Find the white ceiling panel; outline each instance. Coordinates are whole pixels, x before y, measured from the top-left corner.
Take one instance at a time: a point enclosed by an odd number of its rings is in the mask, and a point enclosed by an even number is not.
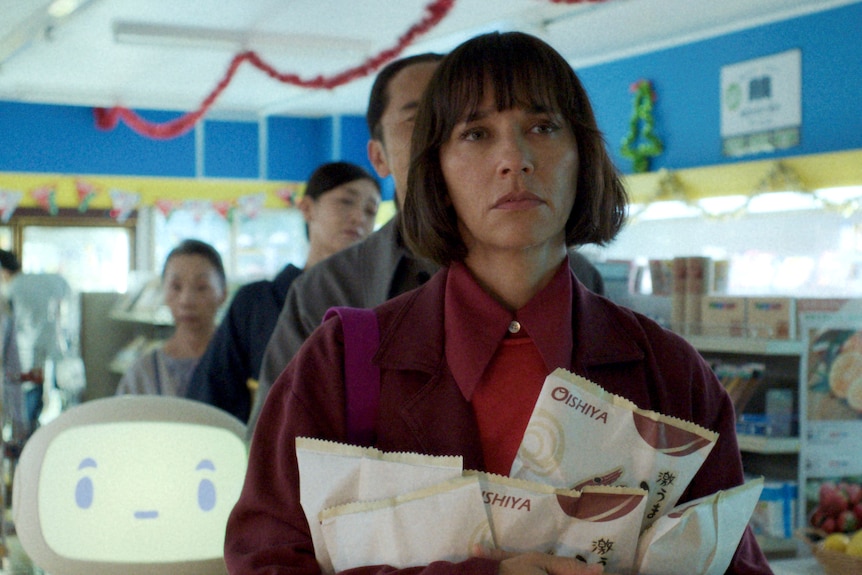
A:
[[[116,105],[139,109],[196,110],[223,78],[234,56],[242,50],[253,50],[279,73],[295,74],[305,80],[336,75],[396,46],[399,39],[425,16],[429,0],[85,0],[69,15],[52,16],[48,11],[72,0],[0,0],[0,100],[106,107]],[[402,54],[449,50],[468,37],[487,31],[517,29],[542,36],[577,66],[590,65],[858,1],[854,0],[613,0],[597,3],[558,4],[549,0],[454,0],[453,7],[440,23],[407,47]],[[245,62],[211,108],[211,115],[247,117],[276,114],[320,116],[347,113],[364,114],[371,76],[331,89],[301,88],[277,81]]]

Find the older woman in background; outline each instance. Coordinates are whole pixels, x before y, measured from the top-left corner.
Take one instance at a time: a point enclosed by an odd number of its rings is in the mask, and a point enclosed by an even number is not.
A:
[[[128,394],[184,396],[192,372],[209,344],[216,327],[215,319],[218,309],[226,299],[226,277],[220,254],[210,245],[197,239],[186,239],[168,253],[162,273],[162,284],[165,302],[169,309],[175,326],[172,335],[162,344],[140,356],[122,377],[117,389],[117,394]]]

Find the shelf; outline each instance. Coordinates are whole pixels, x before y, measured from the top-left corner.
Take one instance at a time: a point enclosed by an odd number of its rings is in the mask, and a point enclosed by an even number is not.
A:
[[[765,554],[770,555],[793,555],[797,554],[801,542],[793,538],[785,538],[757,535],[756,538],[759,545]]]
[[[773,437],[741,434],[737,436],[740,451],[752,453],[771,454],[791,454],[798,453],[800,449],[800,442],[798,437]]]
[[[795,340],[782,340],[712,336],[684,336],[699,352],[714,352],[777,356],[801,356],[803,351],[803,345],[801,341]]]

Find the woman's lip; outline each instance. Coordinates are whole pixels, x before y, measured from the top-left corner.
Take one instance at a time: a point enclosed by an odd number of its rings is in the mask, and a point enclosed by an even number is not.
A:
[[[534,194],[527,192],[516,192],[505,195],[492,205],[496,209],[508,209],[515,210],[531,208],[539,204],[543,203],[541,199]]]

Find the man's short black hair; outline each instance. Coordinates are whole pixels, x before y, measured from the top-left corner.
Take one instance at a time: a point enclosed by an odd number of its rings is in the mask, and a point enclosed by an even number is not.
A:
[[[394,76],[403,69],[412,65],[430,62],[439,62],[445,55],[434,53],[425,53],[411,56],[393,61],[380,70],[374,82],[370,93],[366,116],[367,127],[371,138],[382,141],[382,132],[380,124],[381,119],[389,103],[388,86]]]

